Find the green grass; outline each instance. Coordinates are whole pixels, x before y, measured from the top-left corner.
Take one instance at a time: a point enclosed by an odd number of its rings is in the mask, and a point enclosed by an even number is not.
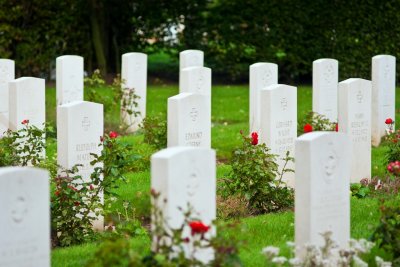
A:
[[[248,131],[248,86],[214,86],[212,97],[212,147],[216,149],[219,162],[229,162],[233,149],[239,145],[241,141],[239,130]],[[241,223],[243,230],[237,233],[231,233],[246,241],[245,246],[241,248],[240,257],[246,266],[261,266],[264,261],[260,251],[264,246],[273,245],[281,247],[285,253],[289,253],[285,246],[286,241],[291,241],[294,237],[294,215],[292,211],[270,214],[254,217],[242,218]],[[155,152],[153,148],[143,143],[143,135],[140,133],[135,135],[123,137],[127,142],[134,144],[135,152],[143,155],[143,159],[138,162],[137,172],[133,172],[128,175],[128,182],[115,191],[120,195],[116,202],[112,204],[111,210],[115,212],[123,212],[123,201],[129,201],[134,207],[137,216],[148,216],[150,207],[150,200],[148,194],[150,187],[149,158],[151,154]],[[351,198],[351,235],[355,238],[368,238],[378,223],[379,217],[378,203],[377,199],[368,198],[360,200]],[[78,246],[54,249],[52,253],[52,266],[82,266],[86,260],[92,256],[98,245],[97,242]],[[147,102],[147,116],[161,115],[166,119],[167,105],[167,98],[178,93],[178,87],[174,85],[150,85],[148,89]],[[311,110],[311,88],[307,86],[300,86],[298,90],[298,119],[301,120],[307,112]],[[382,175],[385,171],[383,160],[386,147],[372,148],[372,175]],[[55,88],[46,89],[47,120],[54,123],[56,114],[55,109]],[[118,126],[119,116],[119,109],[115,109],[106,114],[106,132]],[[141,251],[150,249],[150,237],[140,237],[132,240],[134,247]],[[230,169],[229,165],[219,164],[217,168],[217,177],[223,177]],[[56,150],[56,143],[51,143],[47,151],[51,156]],[[105,88],[98,88],[101,94],[110,96],[110,92]],[[397,110],[396,119],[400,116]],[[400,101],[399,96],[396,102]]]

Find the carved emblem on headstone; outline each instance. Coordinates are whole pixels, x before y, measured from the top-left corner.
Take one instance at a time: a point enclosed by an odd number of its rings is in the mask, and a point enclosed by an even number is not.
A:
[[[332,64],[327,64],[325,68],[323,74],[324,79],[327,83],[331,83],[333,75],[334,75],[334,68]]]
[[[390,67],[388,63],[386,63],[384,67],[383,72],[385,79],[389,78],[390,72]]]
[[[8,75],[9,75],[8,70],[9,69],[5,66],[0,66],[0,84],[6,83]]]
[[[357,101],[358,103],[362,103],[363,99],[363,95],[361,91],[362,90],[359,90],[356,96],[357,97]]]
[[[197,92],[201,93],[203,89],[205,79],[204,75],[205,76],[203,71],[201,70],[199,70],[198,74],[198,78],[196,84],[196,86]]]
[[[268,86],[270,83],[271,77],[272,79],[272,73],[270,69],[268,68],[269,69],[265,69],[262,74],[261,81],[263,87]]]
[[[338,162],[338,158],[336,153],[332,147],[333,143],[329,143],[329,148],[326,150],[328,151],[326,157],[322,159],[323,161],[322,167],[323,165],[325,176],[324,174],[325,181],[326,183],[330,183],[332,181],[334,174],[336,171],[336,167]]]
[[[88,128],[89,130],[91,124],[89,119],[88,117],[84,117],[82,121],[82,127],[84,131],[88,131]]]
[[[28,212],[27,203],[26,198],[21,195],[17,197],[16,197],[13,202],[12,204],[11,211],[11,217],[13,221],[14,222],[18,224],[22,223]]]
[[[190,116],[193,122],[194,122],[196,121],[198,116],[198,112],[196,108],[194,107],[193,107],[190,112]]]
[[[194,197],[199,187],[199,177],[198,173],[194,170],[194,171],[190,173],[187,185],[187,194],[189,198],[190,198]]]

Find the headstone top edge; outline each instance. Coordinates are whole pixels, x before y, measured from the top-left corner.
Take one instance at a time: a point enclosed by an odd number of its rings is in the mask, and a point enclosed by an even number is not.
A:
[[[201,69],[211,72],[212,71],[211,68],[206,67],[202,66],[193,66],[191,67],[187,67],[182,69],[181,71],[184,72],[188,72],[192,70]]]
[[[215,150],[211,148],[200,147],[186,146],[178,146],[174,147],[166,148],[162,150],[157,152],[151,156],[152,160],[155,159],[165,159],[178,155],[182,153],[197,153],[195,152],[202,153],[212,153],[215,157]]]
[[[32,77],[24,76],[25,77],[20,77],[9,82],[12,83],[16,83],[28,80],[44,81],[43,82],[46,80],[41,78],[36,77]]]
[[[48,170],[40,168],[30,167],[22,167],[18,166],[16,167],[4,167],[0,168],[0,176],[7,175],[10,173],[15,172],[21,173],[22,172],[34,172],[40,174],[48,175],[49,174]]]
[[[140,52],[130,52],[122,54],[122,58],[136,57],[140,57],[147,58],[148,56],[147,54]]]
[[[313,64],[318,64],[328,62],[340,63],[339,62],[337,59],[329,58],[321,58],[316,60],[315,61],[314,59]]]
[[[325,136],[333,136],[335,135],[340,137],[338,138],[345,138],[347,137],[346,134],[340,132],[324,131],[314,131],[316,132],[307,133],[303,134],[297,138],[296,142],[310,142],[315,141],[315,140]]]
[[[182,51],[178,54],[183,55],[189,53],[198,53],[204,55],[204,51],[200,50],[193,49],[190,49]]]
[[[5,63],[10,63],[15,64],[15,61],[11,59],[1,58],[0,59],[0,63],[4,62]]]
[[[258,62],[250,65],[250,69],[255,68],[268,66],[266,67],[276,67],[277,69],[278,65],[276,63],[268,62]]]
[[[396,60],[396,57],[392,55],[384,54],[380,55],[377,55],[372,57],[372,59],[377,59],[386,58],[390,58],[392,60]]]
[[[63,55],[56,58],[58,60],[67,59],[65,58],[69,59],[69,58],[82,60],[83,62],[84,58],[82,56],[76,55]]]
[[[72,102],[60,105],[57,107],[63,108],[67,108],[75,106],[79,106],[84,104],[85,105],[90,105],[94,107],[96,106],[101,107],[103,106],[103,104],[94,102],[86,101],[74,101]]]
[[[297,92],[297,88],[298,87],[284,84],[273,84],[268,86],[267,86],[261,89],[263,92],[263,90],[268,91],[279,90],[283,88],[290,90],[296,90]]]

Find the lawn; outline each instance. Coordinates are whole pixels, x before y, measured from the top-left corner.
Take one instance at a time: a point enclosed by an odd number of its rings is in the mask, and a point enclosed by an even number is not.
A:
[[[212,93],[212,146],[217,152],[218,161],[217,172],[217,177],[223,177],[229,170],[229,161],[232,151],[241,143],[240,130],[248,132],[248,86],[214,86]],[[275,245],[281,247],[286,254],[285,243],[294,239],[294,214],[292,210],[285,212],[245,218],[240,219],[242,232],[236,233],[230,233],[237,235],[246,242],[241,249],[240,256],[245,266],[260,266],[265,262],[260,252],[263,247],[269,245]],[[139,132],[135,135],[122,137],[127,141],[134,144],[135,150],[144,157],[139,163],[138,171],[130,173],[126,184],[122,184],[116,192],[120,195],[111,208],[114,212],[123,211],[123,203],[128,200],[138,217],[149,216],[150,201],[148,194],[150,187],[149,156],[155,152],[153,148],[143,142],[143,134]],[[379,217],[379,201],[374,198],[359,199],[351,198],[351,234],[353,238],[368,238],[378,223]],[[97,248],[97,242],[66,248],[57,248],[52,251],[52,266],[82,266]],[[166,118],[167,104],[167,98],[178,93],[178,86],[151,85],[148,89],[147,104],[147,116],[159,115]],[[311,86],[300,86],[298,90],[298,118],[300,121],[311,108]],[[372,171],[373,175],[383,174],[385,170],[382,160],[386,147],[380,147],[372,149]],[[55,121],[55,88],[48,88],[46,92],[47,119],[50,123]],[[106,132],[118,126],[118,110],[115,109],[106,114]],[[139,250],[150,250],[150,240],[148,236],[143,236],[132,240],[133,245]],[[56,144],[51,143],[47,153],[54,154]],[[97,88],[105,96],[110,93],[106,88]],[[396,118],[400,115],[397,111]],[[400,101],[399,96],[396,102]]]

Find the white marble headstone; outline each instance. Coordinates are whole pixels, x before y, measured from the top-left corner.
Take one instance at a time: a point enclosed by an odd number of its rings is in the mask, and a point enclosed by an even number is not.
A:
[[[339,83],[338,106],[338,124],[339,132],[342,132],[348,135],[352,141],[352,158],[353,156],[350,181],[355,184],[364,178],[371,178],[371,82],[367,80],[351,78]]]
[[[100,155],[103,148],[99,146],[101,136],[103,136],[103,105],[97,103],[82,101],[78,101],[62,105],[57,107],[57,158],[58,164],[64,168],[69,169],[78,164],[83,164],[79,167],[79,173],[86,182],[90,182],[90,176],[96,166],[92,166],[90,163],[93,159],[92,153]],[[93,227],[98,230],[103,230],[103,218],[99,217],[93,224]]]
[[[197,93],[205,95],[211,96],[211,69],[206,67],[189,67],[181,70],[182,80],[181,78],[182,84],[180,87],[180,93]]]
[[[57,105],[60,105],[76,101],[83,101],[84,97],[84,58],[80,56],[72,55],[65,55],[56,58],[56,91]]]
[[[294,157],[295,145],[295,141],[297,137],[297,88],[295,87],[282,84],[277,84],[266,87],[260,91],[260,129],[259,136],[261,142],[266,144],[273,154],[277,155],[277,161],[280,172],[283,168],[286,162],[281,158],[285,158],[287,151],[289,151],[291,157]],[[283,179],[289,186],[294,187],[294,172],[288,172],[283,175]],[[292,161],[289,161],[285,168],[294,169],[294,165]]]
[[[332,122],[337,122],[337,113],[338,77],[338,61],[334,59],[325,59],[318,59],[313,62],[313,100],[312,98],[313,111],[319,114],[323,115],[327,118]]]
[[[380,55],[372,57],[372,143],[375,147],[379,145],[382,137],[386,134],[386,127],[385,120],[388,118],[395,120],[395,104],[396,100],[395,96],[396,78],[396,57],[389,55]]]
[[[8,129],[9,125],[9,88],[8,83],[15,79],[15,64],[13,60],[7,59],[0,59],[0,138],[3,134]]]
[[[50,267],[50,199],[49,176],[48,172],[44,170],[26,167],[8,167],[4,168],[0,168],[0,209],[1,213],[0,220],[0,266],[5,267],[13,266],[24,267],[39,266]]]
[[[250,109],[249,114],[250,132],[258,132],[260,129],[260,91],[264,88],[268,86],[273,85],[278,83],[278,68],[277,64],[271,63],[255,63],[250,66],[250,84],[249,101]]]
[[[350,197],[349,192],[350,174],[352,155],[350,138],[345,134],[333,132],[314,132],[301,135],[296,142],[295,162],[296,168],[295,205],[295,240],[298,256],[304,255],[304,245],[309,244],[320,246],[324,245],[324,240],[320,233],[332,232],[332,238],[341,248],[346,248],[350,239]]]
[[[20,123],[25,119],[29,120],[29,124],[37,127],[43,130],[45,121],[45,80],[43,79],[31,77],[22,77],[9,82],[9,128],[14,131],[20,130],[25,126]]]
[[[179,58],[179,91],[182,92],[182,73],[181,73],[183,69],[190,67],[203,67],[204,63],[204,52],[200,50],[185,50],[181,52],[180,51]]]
[[[178,228],[183,224],[184,220],[183,211],[187,211],[188,203],[192,209],[192,216],[209,226],[216,217],[216,155],[214,150],[205,148],[183,147],[175,147],[165,149],[153,155],[151,159],[151,188],[161,195],[158,202],[154,203],[161,210],[168,225],[173,228]],[[213,251],[209,249],[198,251],[195,255],[200,261],[207,262],[213,258]],[[192,239],[190,235],[190,231],[185,231],[184,235],[188,236]],[[185,247],[187,253],[189,252],[190,244]],[[180,207],[184,210],[179,210]]]
[[[122,85],[123,89],[134,89],[134,92],[139,98],[135,100],[139,105],[136,107],[131,107],[134,111],[138,111],[141,113],[136,117],[121,110],[121,119],[125,125],[129,126],[126,132],[133,132],[139,129],[139,126],[143,120],[146,116],[146,107],[147,85],[147,55],[143,53],[131,52],[133,53],[127,53],[122,55],[122,60],[121,77],[124,83]]]
[[[189,146],[211,148],[211,122],[210,103],[209,96],[199,94],[187,93],[182,93],[175,96],[168,98],[168,110],[167,133],[167,139],[168,147],[179,146]]]

